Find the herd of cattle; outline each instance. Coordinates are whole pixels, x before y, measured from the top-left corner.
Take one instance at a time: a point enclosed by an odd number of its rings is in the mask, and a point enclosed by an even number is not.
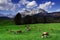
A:
[[[48,32],[44,32],[41,34],[41,38],[45,38],[49,37],[49,33]],[[16,34],[22,33],[22,30],[18,30],[15,32],[14,30],[10,30],[10,32],[15,34],[18,33]],[[31,28],[29,27],[25,27],[26,31],[31,31]],[[50,28],[51,31],[53,31],[53,28]]]

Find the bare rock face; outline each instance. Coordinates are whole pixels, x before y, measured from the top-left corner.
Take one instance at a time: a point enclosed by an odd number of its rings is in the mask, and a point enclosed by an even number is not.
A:
[[[27,15],[34,15],[40,13],[44,14],[49,13],[43,9],[39,9],[35,10],[31,9],[33,10],[24,10],[19,13],[23,16],[21,17],[23,17]]]

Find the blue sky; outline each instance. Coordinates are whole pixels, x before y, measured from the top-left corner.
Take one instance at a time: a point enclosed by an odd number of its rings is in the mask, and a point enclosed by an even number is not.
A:
[[[0,14],[8,15],[7,14],[9,15],[10,14],[14,15],[18,12],[25,9],[30,9],[37,8],[35,9],[39,8],[38,9],[40,8],[45,10],[49,12],[53,12],[60,11],[60,0],[0,0]]]

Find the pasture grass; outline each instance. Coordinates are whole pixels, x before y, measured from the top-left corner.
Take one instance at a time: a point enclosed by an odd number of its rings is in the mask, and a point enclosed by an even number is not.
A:
[[[60,40],[60,23],[47,23],[45,24],[42,23],[38,24],[27,24],[29,28],[30,26],[31,30],[30,31],[26,31],[25,26],[26,25],[6,25],[8,24],[4,25],[0,25],[0,40]],[[50,36],[47,38],[41,38],[42,33],[46,31],[47,32],[49,32]],[[22,30],[22,33],[17,34],[16,31],[18,30]],[[11,33],[10,30],[14,30],[15,33]],[[53,28],[53,31],[50,30],[50,28]]]

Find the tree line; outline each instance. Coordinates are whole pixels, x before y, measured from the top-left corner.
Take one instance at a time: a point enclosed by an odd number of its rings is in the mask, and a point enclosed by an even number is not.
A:
[[[46,21],[46,20],[45,16],[41,17],[39,17],[35,15],[29,16],[31,15],[26,15],[26,16],[22,18],[20,13],[19,13],[15,16],[14,21],[16,25],[26,24],[30,24],[41,23],[45,23]]]
[[[42,14],[44,13],[40,13],[33,15],[27,15],[24,17],[22,17],[20,13],[16,13],[18,14],[14,17],[14,21],[16,25],[26,24],[30,24],[41,23],[60,23],[60,16],[53,16],[53,14],[49,16],[49,14],[48,16],[49,12],[47,15]]]

